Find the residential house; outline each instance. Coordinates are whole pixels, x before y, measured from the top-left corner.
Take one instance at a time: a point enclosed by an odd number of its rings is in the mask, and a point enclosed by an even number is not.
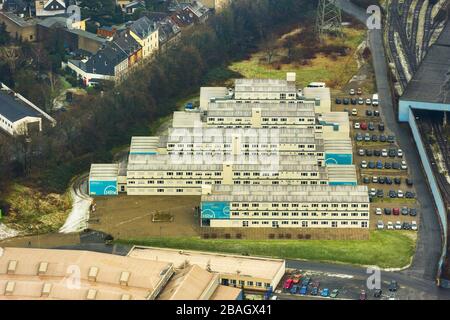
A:
[[[125,6],[123,10],[126,14],[133,14],[136,10],[141,9],[145,9],[145,2],[143,1],[139,1],[139,0],[137,1],[133,1],[125,5]]]
[[[101,37],[107,38],[111,38],[116,34],[117,30],[115,27],[105,26],[104,26],[97,29],[97,35]]]
[[[199,22],[203,22],[206,21],[209,16],[211,12],[211,10],[201,2],[196,0],[193,0],[186,8],[186,9],[191,11],[197,18]]]
[[[31,8],[26,1],[22,0],[4,0],[3,6],[3,10],[10,12],[16,13],[19,15],[30,15]]]
[[[186,6],[182,10],[178,11],[171,15],[171,19],[177,24],[179,28],[186,28],[193,25],[195,23],[199,21],[198,17],[193,13],[193,11]]]
[[[158,22],[159,45],[160,50],[164,50],[166,46],[167,47],[168,44],[177,40],[181,34],[181,28],[170,18],[172,17],[168,17]]]
[[[123,50],[127,54],[128,58],[128,68],[133,66],[141,60],[142,60],[143,56],[142,46],[139,43],[131,34],[131,30],[126,30],[114,36],[113,43],[115,44]]]
[[[47,114],[25,98],[19,94],[14,92],[7,86],[0,82],[0,129],[4,132],[12,136],[21,135],[26,135],[31,133],[31,131],[38,132],[42,131],[42,121],[44,117],[54,125],[57,122]]]
[[[62,0],[36,0],[35,3],[36,16],[39,17],[47,17],[51,16],[64,15],[66,12],[66,3]]]
[[[11,12],[0,12],[0,23],[4,23],[6,26],[6,30],[10,35],[14,39],[18,40],[31,42],[36,41],[37,32],[36,21],[32,19],[25,20],[25,19]]]
[[[159,49],[159,34],[157,24],[145,16],[137,20],[132,23],[129,28],[131,36],[142,46],[142,50],[143,58],[146,58],[150,56]]]
[[[68,60],[68,67],[74,71],[80,79],[82,79],[84,84],[88,86],[104,81],[116,81],[124,76],[128,69],[128,56],[126,52],[114,42],[111,42],[101,49],[94,55],[88,59],[80,60]]]

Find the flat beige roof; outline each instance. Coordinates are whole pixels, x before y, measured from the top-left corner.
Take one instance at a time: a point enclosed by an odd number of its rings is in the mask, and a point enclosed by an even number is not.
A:
[[[219,286],[211,297],[210,300],[236,300],[239,295],[241,291],[241,289],[236,288],[228,286],[220,285]]]
[[[193,265],[197,265],[204,269],[221,274],[235,274],[239,273],[240,276],[247,276],[262,279],[273,279],[284,265],[286,261],[279,259],[274,259],[268,258],[243,256],[227,254],[180,250],[163,248],[135,246],[130,251],[127,256],[142,259],[162,261],[173,263],[175,268],[181,266],[187,262]]]
[[[171,263],[160,261],[146,261],[129,257],[85,251],[71,250],[37,249],[23,248],[4,248],[0,253],[0,299],[38,299],[42,298],[51,299],[86,299],[91,288],[97,290],[96,299],[121,299],[123,294],[129,294],[132,299],[145,299],[161,289],[165,278],[172,272],[173,267]],[[68,288],[67,283],[74,274],[79,273],[80,279],[79,286],[75,289]],[[11,295],[5,295],[6,286],[10,281],[15,281],[15,287]],[[52,284],[48,297],[41,297],[43,289],[46,283]],[[128,283],[120,283],[120,278],[124,279],[123,272],[129,272]],[[15,268],[11,267],[11,261],[17,261]]]

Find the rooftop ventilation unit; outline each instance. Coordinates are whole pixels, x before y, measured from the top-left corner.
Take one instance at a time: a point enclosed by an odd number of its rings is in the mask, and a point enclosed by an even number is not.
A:
[[[97,290],[93,289],[89,289],[87,293],[86,298],[88,300],[95,300],[97,295]]]
[[[120,285],[124,286],[128,286],[129,279],[131,274],[129,273],[131,272],[123,271],[121,274],[119,282],[120,282]]]
[[[15,282],[13,281],[8,281],[5,288],[5,295],[12,295],[15,289]]]
[[[15,273],[17,268],[18,262],[17,260],[10,260],[8,264],[7,273],[8,274],[13,274]]]
[[[96,282],[99,270],[98,267],[90,267],[88,275],[88,280],[91,281]]]
[[[40,262],[38,269],[38,275],[43,275],[47,273],[48,267],[48,262]]]
[[[48,297],[50,294],[52,288],[52,284],[50,283],[44,283],[42,289],[41,293],[41,297]]]

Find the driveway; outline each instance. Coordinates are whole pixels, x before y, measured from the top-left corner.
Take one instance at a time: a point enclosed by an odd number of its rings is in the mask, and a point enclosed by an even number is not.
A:
[[[435,281],[442,247],[441,230],[433,199],[422,166],[417,149],[408,124],[398,124],[396,115],[394,111],[393,100],[388,77],[387,58],[384,51],[383,30],[369,30],[369,43],[373,58],[373,63],[380,102],[384,117],[385,124],[391,129],[396,136],[399,145],[405,152],[406,159],[409,166],[409,173],[414,181],[417,194],[417,198],[421,206],[421,218],[416,252],[411,267],[402,272],[407,275],[425,279],[431,281]],[[346,0],[337,0],[337,4],[347,13],[353,16],[365,24],[368,16],[364,10]]]

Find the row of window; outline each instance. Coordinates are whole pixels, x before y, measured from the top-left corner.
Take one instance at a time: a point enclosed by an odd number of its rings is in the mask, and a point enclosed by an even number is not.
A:
[[[314,212],[251,212],[253,213],[247,212],[243,212],[233,211],[232,214],[233,217],[250,216],[261,216],[265,217],[269,216],[276,217],[280,216],[287,217],[300,217],[298,216],[305,217],[319,217],[317,216],[326,217],[330,216],[333,217],[349,217],[347,216],[356,217],[368,217],[368,212],[360,212],[362,213],[354,212],[351,213],[347,212],[320,212],[322,213]]]
[[[288,122],[288,119],[293,120],[290,122],[299,123],[315,123],[316,119],[314,117],[308,118],[296,118],[292,117],[272,118],[262,117],[261,120],[263,122],[278,122]],[[226,117],[220,117],[216,118],[214,117],[210,117],[206,120],[209,122],[223,122],[227,121],[227,122],[231,121],[236,122],[250,121],[250,117],[246,118]]]
[[[268,288],[270,287],[270,283],[264,283],[260,282],[248,281],[240,280],[238,281],[234,279],[223,279],[222,282],[223,285],[227,285],[228,284],[233,286],[237,286],[237,285],[241,287],[241,286],[254,287],[263,287]]]
[[[242,227],[249,227],[250,225],[255,226],[259,225],[277,227],[281,225],[284,226],[290,225],[295,226],[300,226],[305,228],[310,227],[327,227],[331,226],[332,228],[336,228],[339,226],[350,226],[355,227],[368,228],[368,221],[294,221],[284,220],[282,221],[242,221]]]
[[[198,149],[202,148],[215,149],[227,149],[231,148],[231,144],[223,144],[219,140],[216,144],[206,143],[199,143],[195,144],[189,143],[177,143],[179,144],[170,143],[167,145],[168,149],[176,148],[179,149]],[[270,149],[279,148],[285,146],[292,146],[295,144],[278,143],[280,144],[274,144],[270,145],[266,144],[258,145],[260,144],[252,144],[251,146],[248,144],[242,144],[243,148],[248,149],[250,148],[255,149]],[[317,145],[308,145],[300,144],[296,146],[300,149],[315,149]],[[218,140],[222,139],[220,136],[216,139]]]
[[[154,184],[162,185],[166,184],[170,185],[176,183],[174,184],[196,185],[200,185],[204,184],[208,185],[215,184],[217,185],[222,184],[222,180],[181,180],[168,180],[170,181],[162,180],[128,180],[128,184],[133,185],[156,185]],[[232,184],[239,185],[258,185],[262,184],[265,185],[269,184],[276,185],[286,185],[290,184],[294,185],[326,185],[329,183],[324,180],[320,181],[314,180],[295,180],[293,184],[291,181],[283,180],[275,180],[271,181],[263,180],[234,180]]]
[[[247,208],[251,207],[254,208],[267,207],[269,206],[273,208],[299,208],[299,203],[252,203],[250,206],[250,203],[232,203],[231,206],[233,208],[240,208],[238,207]],[[320,204],[316,203],[310,204],[303,204],[302,207],[306,206],[313,208],[352,208],[367,208],[370,206],[365,203],[358,203],[360,204],[354,203],[350,204],[346,203],[331,203],[333,204],[324,203]]]

